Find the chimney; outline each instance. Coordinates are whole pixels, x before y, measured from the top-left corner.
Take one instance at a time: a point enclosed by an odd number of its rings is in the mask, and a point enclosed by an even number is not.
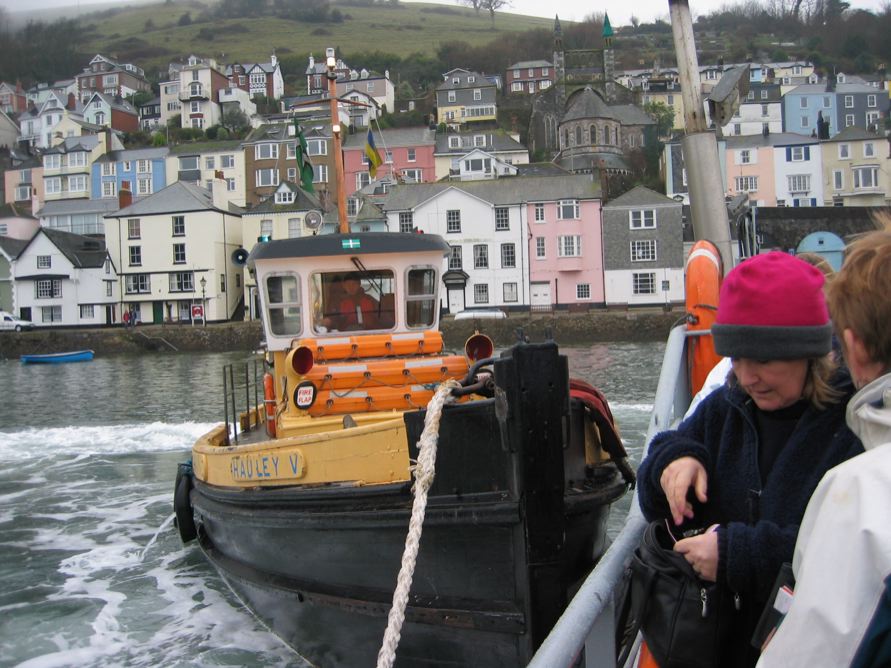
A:
[[[76,98],[73,92],[68,92],[68,101],[65,109],[72,111],[76,109]]]
[[[211,182],[211,195],[213,207],[224,211],[228,211],[229,197],[226,182],[222,170],[215,170],[213,179]]]
[[[121,188],[119,191],[119,210],[131,206],[133,202],[133,197],[129,181],[121,181]]]

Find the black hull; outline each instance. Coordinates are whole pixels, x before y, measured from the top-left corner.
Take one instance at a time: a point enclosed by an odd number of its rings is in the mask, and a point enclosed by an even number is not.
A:
[[[586,575],[602,552],[610,504],[623,495],[626,486],[612,463],[586,470],[580,406],[570,410],[566,365],[552,344],[514,348],[512,357],[495,363],[496,399],[446,408],[441,424],[436,476],[430,494],[417,563],[396,660],[397,666],[514,666],[526,664],[565,607],[577,582]],[[191,496],[202,549],[241,599],[282,639],[319,666],[373,666],[382,640],[407,533],[412,501],[409,485],[236,490],[211,487],[196,480]],[[405,415],[410,441],[415,443],[423,426],[423,412]]]

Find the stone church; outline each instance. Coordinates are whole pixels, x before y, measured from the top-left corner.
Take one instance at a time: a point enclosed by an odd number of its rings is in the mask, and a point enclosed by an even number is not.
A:
[[[529,147],[532,152],[541,150],[558,165],[574,173],[591,173],[600,169],[609,174],[626,174],[630,172],[629,154],[655,140],[655,122],[640,108],[632,103],[633,93],[615,81],[613,42],[614,34],[607,15],[603,21],[603,49],[565,50],[559,17],[555,18],[553,59],[556,76],[556,84],[538,94],[533,103],[529,132]]]

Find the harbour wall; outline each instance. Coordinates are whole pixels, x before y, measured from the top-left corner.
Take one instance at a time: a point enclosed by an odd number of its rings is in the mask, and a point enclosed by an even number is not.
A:
[[[75,328],[56,329],[40,328],[25,332],[0,332],[0,359],[16,359],[23,354],[44,354],[92,348],[98,355],[124,353],[191,351],[219,352],[234,351],[251,351],[259,348],[263,339],[262,327],[258,321],[243,322],[209,323],[206,327],[199,325],[139,325],[131,328],[119,327],[91,329]],[[498,347],[504,347],[518,341],[518,329],[531,341],[542,341],[550,334],[558,343],[575,344],[609,341],[661,341],[666,338],[671,327],[684,316],[681,310],[666,312],[659,310],[515,315],[501,320],[481,319],[455,320],[447,317],[441,324],[446,346],[452,349],[460,349],[468,337],[478,330],[490,336]]]

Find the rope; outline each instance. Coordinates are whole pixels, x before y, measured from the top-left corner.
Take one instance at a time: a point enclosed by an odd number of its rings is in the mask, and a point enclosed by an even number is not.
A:
[[[414,472],[415,477],[414,490],[415,497],[399,574],[394,592],[392,606],[388,616],[388,624],[378,656],[377,668],[389,668],[393,665],[401,634],[410,589],[417,558],[427,502],[427,495],[435,474],[435,463],[441,415],[444,405],[455,400],[451,393],[453,389],[460,387],[457,381],[450,379],[441,384],[427,406],[424,429],[418,442],[419,455]]]

